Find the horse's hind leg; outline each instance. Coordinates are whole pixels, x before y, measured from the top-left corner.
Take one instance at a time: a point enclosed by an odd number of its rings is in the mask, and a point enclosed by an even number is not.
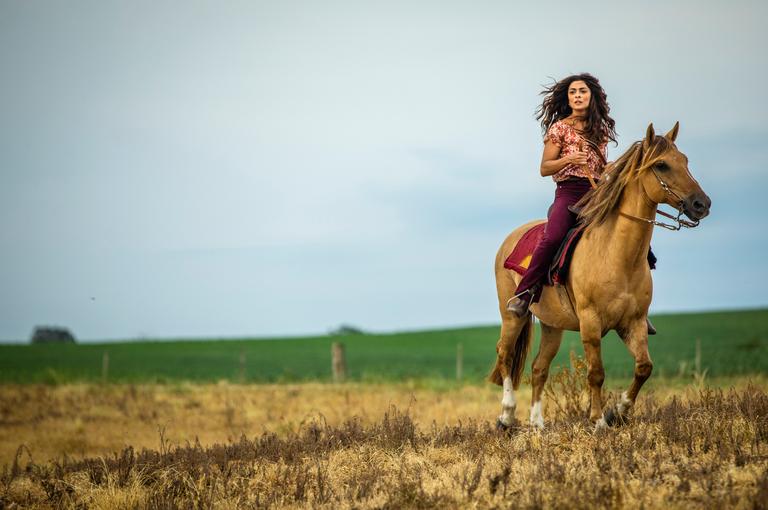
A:
[[[635,360],[634,377],[629,389],[623,392],[619,401],[614,408],[607,410],[604,416],[605,425],[621,424],[626,420],[630,410],[634,405],[638,394],[642,386],[651,374],[653,366],[648,349],[648,335],[645,317],[632,323],[627,331],[619,332],[622,339]]]
[[[563,330],[551,327],[545,324],[541,323],[541,341],[539,350],[532,364],[532,403],[530,417],[530,424],[536,428],[543,429],[544,425],[542,410],[541,398],[544,386],[547,380],[551,363],[558,351],[562,340]]]
[[[512,360],[515,344],[528,318],[509,318],[505,317],[502,321],[500,338],[497,343],[497,359],[495,368],[490,377],[491,381],[503,385],[502,410],[497,422],[498,429],[506,429],[515,423],[514,415],[516,407],[516,401],[514,393],[512,373]]]

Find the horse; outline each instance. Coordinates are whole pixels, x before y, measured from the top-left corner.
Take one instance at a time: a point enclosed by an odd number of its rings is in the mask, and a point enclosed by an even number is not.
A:
[[[674,230],[695,226],[709,214],[711,201],[690,172],[686,155],[678,150],[675,143],[679,129],[679,122],[664,136],[656,136],[652,122],[648,127],[644,139],[636,142],[616,161],[607,165],[599,182],[580,202],[579,220],[586,228],[573,253],[570,268],[563,284],[544,287],[539,301],[531,305],[528,314],[520,319],[507,309],[507,301],[513,297],[521,276],[504,267],[504,261],[526,231],[544,220],[530,222],[514,230],[502,243],[495,260],[495,275],[502,323],[495,365],[488,380],[503,387],[502,410],[496,425],[501,429],[508,429],[515,421],[514,414],[516,406],[514,391],[518,389],[533,334],[533,313],[540,320],[541,342],[531,368],[532,396],[530,425],[539,429],[544,428],[541,399],[551,362],[559,349],[564,330],[580,331],[588,368],[587,377],[590,395],[589,418],[597,429],[620,424],[627,420],[641,388],[651,374],[653,366],[648,348],[647,316],[652,297],[652,280],[647,259],[654,226],[659,225]],[[611,329],[617,332],[635,361],[633,380],[614,407],[603,412],[602,387],[605,378],[601,355],[601,340]],[[660,203],[677,209],[677,217],[658,212],[676,220],[677,226],[655,221]],[[684,213],[691,221],[681,218]]]

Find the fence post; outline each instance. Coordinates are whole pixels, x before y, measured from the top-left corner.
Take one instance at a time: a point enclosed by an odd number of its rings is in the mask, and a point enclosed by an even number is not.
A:
[[[333,381],[338,383],[344,381],[346,377],[347,368],[345,356],[345,351],[344,344],[339,342],[334,342],[332,345],[332,365]]]
[[[456,377],[457,381],[461,381],[463,378],[463,347],[462,343],[457,343],[456,362]]]
[[[109,363],[109,356],[108,351],[104,351],[102,358],[102,383],[107,383],[108,379]]]

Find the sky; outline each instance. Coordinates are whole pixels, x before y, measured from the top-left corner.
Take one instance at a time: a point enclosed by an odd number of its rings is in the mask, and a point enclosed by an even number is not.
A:
[[[543,85],[577,72],[596,74],[606,91],[620,139],[608,148],[614,160],[653,123],[659,133],[681,122],[677,145],[689,157],[691,170],[713,201],[711,214],[697,229],[679,232],[655,231],[652,245],[658,258],[651,313],[768,307],[765,289],[768,210],[765,206],[768,101],[765,96],[768,4],[761,2],[534,2],[186,1],[0,1],[0,342],[27,341],[36,325],[67,326],[79,340],[324,334],[342,323],[377,332],[499,323],[492,263],[500,243],[517,225],[545,215],[555,192],[551,179],[540,177],[541,129],[534,116]]]

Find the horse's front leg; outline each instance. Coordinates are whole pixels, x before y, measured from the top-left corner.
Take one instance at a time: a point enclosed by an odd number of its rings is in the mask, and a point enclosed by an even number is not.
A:
[[[634,377],[628,390],[622,393],[620,400],[615,407],[606,411],[604,419],[607,425],[617,425],[625,422],[631,409],[634,405],[638,394],[645,381],[650,377],[653,366],[648,349],[648,330],[645,316],[632,322],[626,330],[619,332],[630,353],[635,358]]]
[[[602,387],[605,377],[601,354],[602,326],[600,321],[596,313],[584,311],[579,313],[580,325],[580,333],[588,366],[588,382],[590,389],[590,419],[598,427],[604,426],[602,412]]]

